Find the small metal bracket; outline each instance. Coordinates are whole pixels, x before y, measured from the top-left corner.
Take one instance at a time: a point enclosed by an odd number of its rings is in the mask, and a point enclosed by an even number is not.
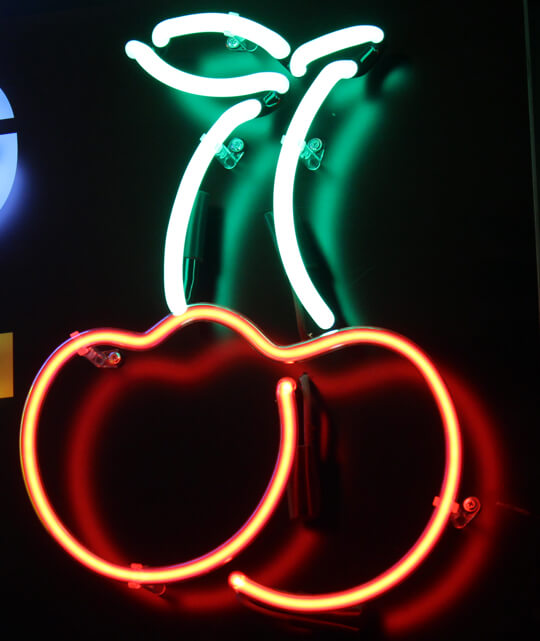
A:
[[[319,138],[313,138],[304,144],[303,148],[300,154],[300,158],[308,170],[314,171],[320,168],[325,150],[324,142]]]
[[[280,105],[281,101],[281,94],[275,91],[270,91],[263,95],[260,99],[261,103],[262,101],[263,109],[261,115],[265,115],[272,111]]]
[[[452,525],[457,529],[464,529],[476,516],[481,508],[481,501],[476,497],[472,496],[466,498],[460,503],[454,501],[450,518]],[[433,505],[436,506],[440,503],[440,497],[436,496],[433,501]]]
[[[227,145],[222,144],[220,148],[216,152],[215,156],[220,163],[227,169],[234,169],[244,154],[245,144],[241,138],[236,137],[231,139]]]
[[[103,350],[93,347],[84,347],[77,351],[79,356],[83,356],[95,366],[99,368],[117,368],[122,364],[123,360],[122,354],[116,350]],[[71,338],[78,336],[80,332],[76,331],[70,334]]]
[[[225,32],[226,40],[225,46],[229,51],[247,52],[251,53],[257,50],[258,46],[254,43],[239,36],[233,34],[229,32]]]
[[[163,596],[166,591],[166,584],[142,584],[135,582],[129,581],[127,584],[128,588],[131,589],[137,590],[142,588],[158,596]],[[141,570],[145,567],[140,563],[131,563],[130,566],[133,569],[137,570]]]
[[[356,76],[357,77],[364,75],[373,67],[380,57],[382,49],[382,44],[378,45],[371,43],[367,43],[360,46],[359,50],[356,52],[355,59],[358,64],[358,70]]]

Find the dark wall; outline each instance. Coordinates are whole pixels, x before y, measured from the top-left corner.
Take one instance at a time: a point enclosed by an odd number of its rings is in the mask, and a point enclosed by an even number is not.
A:
[[[144,331],[168,313],[161,288],[164,234],[179,180],[200,136],[233,100],[194,98],[159,85],[124,54],[123,46],[131,37],[149,42],[152,27],[162,19],[198,11],[236,11],[281,32],[294,48],[317,35],[352,24],[377,24],[386,34],[385,54],[369,74],[336,87],[312,127],[328,145],[323,167],[317,172],[297,171],[295,211],[319,257],[318,266],[343,326],[364,324],[392,329],[417,342],[437,363],[454,398],[463,429],[464,475],[460,497],[478,495],[484,507],[464,531],[449,529],[429,559],[404,583],[366,607],[355,623],[365,638],[456,639],[519,637],[538,617],[534,570],[538,520],[536,458],[531,439],[538,423],[538,308],[527,72],[523,11],[521,2],[341,1],[316,6],[294,0],[266,4],[166,2],[22,3],[5,8],[0,26],[0,85],[13,105],[21,159],[14,189],[0,216],[1,304],[0,331],[14,331],[15,397],[1,400],[4,504],[5,611],[23,638],[46,632],[68,638],[297,638],[311,623],[285,621],[253,611],[237,601],[225,584],[229,569],[240,569],[268,585],[306,593],[344,588],[367,580],[391,565],[412,544],[426,522],[442,471],[442,437],[431,399],[409,367],[378,350],[355,350],[292,369],[293,376],[307,370],[322,393],[330,417],[331,447],[323,477],[323,519],[309,526],[289,519],[285,501],[260,539],[224,569],[168,590],[166,600],[110,582],[77,565],[45,532],[28,501],[18,462],[18,425],[28,389],[43,360],[73,331],[108,326]],[[270,473],[278,442],[273,385],[286,369],[268,363],[224,332],[194,326],[152,353],[129,357],[121,370],[103,373],[82,360],[71,363],[50,395],[41,427],[39,447],[44,477],[61,517],[93,550],[119,562],[170,563],[197,556],[228,537],[256,505]],[[264,216],[272,207],[272,178],[281,135],[316,71],[295,82],[277,112],[241,129],[248,152],[234,172],[212,165],[202,186],[209,194],[209,227],[204,279],[195,297],[243,312],[276,342],[299,341],[293,301]],[[171,47],[170,56],[193,73],[229,75],[280,66],[273,60],[227,53],[219,39],[199,37]],[[330,638],[355,631],[321,625],[310,633]],[[538,83],[538,67],[532,64],[532,83]]]

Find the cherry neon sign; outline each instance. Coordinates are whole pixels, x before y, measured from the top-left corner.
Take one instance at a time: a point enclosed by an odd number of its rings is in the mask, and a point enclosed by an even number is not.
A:
[[[48,532],[77,561],[101,575],[124,582],[151,584],[181,581],[206,573],[230,561],[254,540],[270,519],[284,493],[296,454],[298,424],[294,378],[286,377],[277,381],[276,394],[280,424],[280,445],[273,473],[263,496],[248,520],[224,544],[197,558],[173,565],[157,567],[122,566],[101,558],[77,540],[61,521],[50,502],[41,477],[37,452],[37,443],[40,415],[50,387],[66,363],[75,356],[105,345],[128,350],[144,350],[154,348],[183,327],[198,322],[218,323],[235,331],[262,355],[286,365],[313,358],[348,346],[366,344],[391,350],[409,361],[422,376],[436,403],[444,431],[445,465],[438,501],[426,526],[410,550],[389,569],[366,583],[338,592],[311,595],[286,593],[257,583],[238,571],[230,573],[229,584],[236,592],[273,608],[302,612],[324,611],[350,607],[374,598],[401,582],[422,563],[440,538],[454,509],[461,472],[461,444],[459,424],[451,397],[438,371],[425,354],[409,340],[388,330],[365,327],[341,329],[292,345],[276,345],[248,320],[234,311],[210,304],[186,305],[181,273],[184,240],[194,198],[216,148],[238,124],[257,116],[262,108],[261,102],[254,97],[231,107],[220,117],[196,151],[186,170],[174,205],[166,241],[165,286],[167,300],[173,312],[143,334],[115,329],[97,329],[75,334],[55,350],[40,369],[29,392],[23,413],[20,440],[21,465],[26,486],[35,510]],[[286,269],[286,254],[299,256],[292,217],[292,188],[302,140],[323,100],[339,79],[353,76],[358,68],[354,60],[331,62],[324,68],[301,101],[285,136],[276,174],[274,204],[278,186],[286,196],[281,224],[276,211],[276,233],[294,239],[289,254],[281,243],[280,251]],[[197,14],[160,23],[154,30],[153,38],[155,46],[164,46],[170,37],[206,31],[225,31],[275,50],[275,57],[288,55],[283,39],[260,25],[231,14]],[[382,39],[382,32],[375,27],[352,27],[320,38],[298,48],[291,57],[290,68],[297,75],[303,75],[308,64],[318,57],[358,43],[367,37]],[[214,87],[213,91],[223,91],[224,83],[214,82],[219,79],[201,79],[182,72],[168,76],[168,66],[145,45],[131,41],[125,49],[146,71],[173,86],[197,93],[205,87]],[[321,319],[311,298],[301,300],[310,314],[322,327],[333,324],[333,316]],[[226,95],[246,95],[246,76],[234,79],[237,93]],[[262,83],[277,82],[277,78],[265,76]],[[288,272],[292,285],[299,294],[294,277]],[[171,262],[175,268],[174,278],[167,275],[172,273]]]
[[[225,543],[206,555],[182,564],[157,568],[132,569],[110,563],[94,554],[77,541],[61,522],[49,501],[40,475],[36,447],[40,413],[48,391],[62,367],[81,350],[96,345],[110,344],[124,349],[143,350],[156,346],[174,332],[191,323],[203,321],[219,323],[237,332],[264,356],[285,363],[294,363],[354,344],[370,344],[387,348],[408,359],[422,375],[437,404],[444,428],[446,461],[439,502],[427,526],[411,550],[389,570],[372,581],[344,592],[317,596],[303,596],[280,593],[256,584],[240,573],[231,573],[230,584],[235,590],[273,606],[302,611],[335,609],[351,606],[377,596],[408,576],[427,556],[444,530],[451,513],[458,489],[461,464],[461,451],[459,425],[451,398],[442,379],[427,357],[413,343],[395,333],[373,328],[353,328],[336,331],[305,342],[287,346],[278,346],[268,340],[258,328],[238,314],[220,307],[207,305],[193,305],[181,316],[168,316],[144,334],[115,330],[91,330],[71,338],[54,351],[38,374],[29,393],[23,415],[20,441],[23,472],[28,491],[37,514],[48,531],[66,551],[88,568],[110,578],[141,583],[149,583],[178,581],[205,573],[228,561],[250,543],[265,525],[283,495],[296,449],[297,418],[293,393],[296,385],[291,378],[280,379],[276,391],[281,423],[281,446],[273,475],[263,498],[246,524]]]

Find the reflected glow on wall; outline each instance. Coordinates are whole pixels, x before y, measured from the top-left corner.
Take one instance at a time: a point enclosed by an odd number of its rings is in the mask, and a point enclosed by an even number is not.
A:
[[[354,295],[351,297],[351,280],[346,273],[348,261],[343,249],[349,244],[345,241],[350,233],[350,216],[367,218],[367,213],[362,208],[362,200],[350,204],[351,188],[355,194],[361,194],[363,180],[367,186],[371,178],[363,173],[364,168],[369,167],[369,148],[376,142],[389,111],[386,99],[392,99],[410,79],[407,69],[397,67],[385,77],[375,96],[369,89],[367,76],[338,85],[328,100],[328,109],[336,110],[336,119],[344,119],[336,125],[335,133],[327,139],[327,152],[325,158],[325,171],[319,174],[312,192],[308,195],[311,226],[331,269],[340,306],[348,325],[364,325],[368,320],[363,314],[364,307],[359,282],[365,272],[356,273]],[[380,194],[390,187],[382,176],[380,184]],[[346,109],[347,115],[341,116],[338,110]],[[358,254],[354,260],[358,265]],[[351,187],[358,184],[358,189]]]
[[[253,219],[254,215],[262,217],[270,207],[269,198],[274,174],[268,169],[275,167],[279,152],[279,144],[275,141],[257,145],[250,149],[250,156],[239,170],[224,199],[224,206],[222,254],[222,260],[227,269],[221,271],[217,284],[217,300],[223,305],[241,309],[243,300],[249,298],[247,280],[253,267],[253,247],[246,240],[253,236],[254,223]],[[270,121],[268,118],[259,118],[257,122]]]

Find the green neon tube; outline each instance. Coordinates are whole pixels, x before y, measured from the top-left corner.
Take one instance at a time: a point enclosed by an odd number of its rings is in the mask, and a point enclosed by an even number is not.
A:
[[[325,329],[331,328],[335,321],[333,313],[317,291],[309,276],[302,260],[295,233],[293,202],[294,181],[300,153],[303,149],[308,130],[322,104],[334,86],[342,79],[353,78],[359,67],[353,60],[340,60],[329,64],[320,72],[302,99],[282,140],[282,148],[278,159],[275,176],[273,202],[276,238],[279,251],[288,279],[298,298],[306,310],[320,328]]]
[[[322,57],[342,50],[348,48],[370,42],[379,43],[384,39],[384,32],[379,27],[368,25],[357,25],[332,32],[310,41],[298,47],[291,57],[289,66],[292,74],[298,78],[306,74],[308,64]]]
[[[287,93],[289,86],[289,81],[285,75],[275,72],[261,72],[238,77],[222,78],[212,78],[194,75],[182,71],[165,62],[151,47],[140,41],[132,40],[125,44],[125,51],[128,56],[136,61],[148,74],[169,87],[197,95],[213,97],[229,97],[244,96],[266,91],[275,91],[279,93]]]
[[[171,38],[186,35],[211,32],[239,36],[252,42],[264,49],[272,56],[277,59],[282,59],[290,55],[290,47],[287,41],[277,33],[252,20],[245,18],[233,13],[198,13],[164,20],[156,25],[152,33],[152,41],[155,46],[160,47],[166,46]]]
[[[209,165],[222,144],[238,126],[258,116],[262,108],[261,101],[254,99],[249,99],[236,104],[225,111],[212,126],[206,135],[202,137],[199,145],[190,160],[181,180],[172,209],[166,236],[164,262],[164,285],[166,301],[171,313],[180,316],[187,308],[184,290],[183,271],[185,239],[192,210],[199,189]]]

